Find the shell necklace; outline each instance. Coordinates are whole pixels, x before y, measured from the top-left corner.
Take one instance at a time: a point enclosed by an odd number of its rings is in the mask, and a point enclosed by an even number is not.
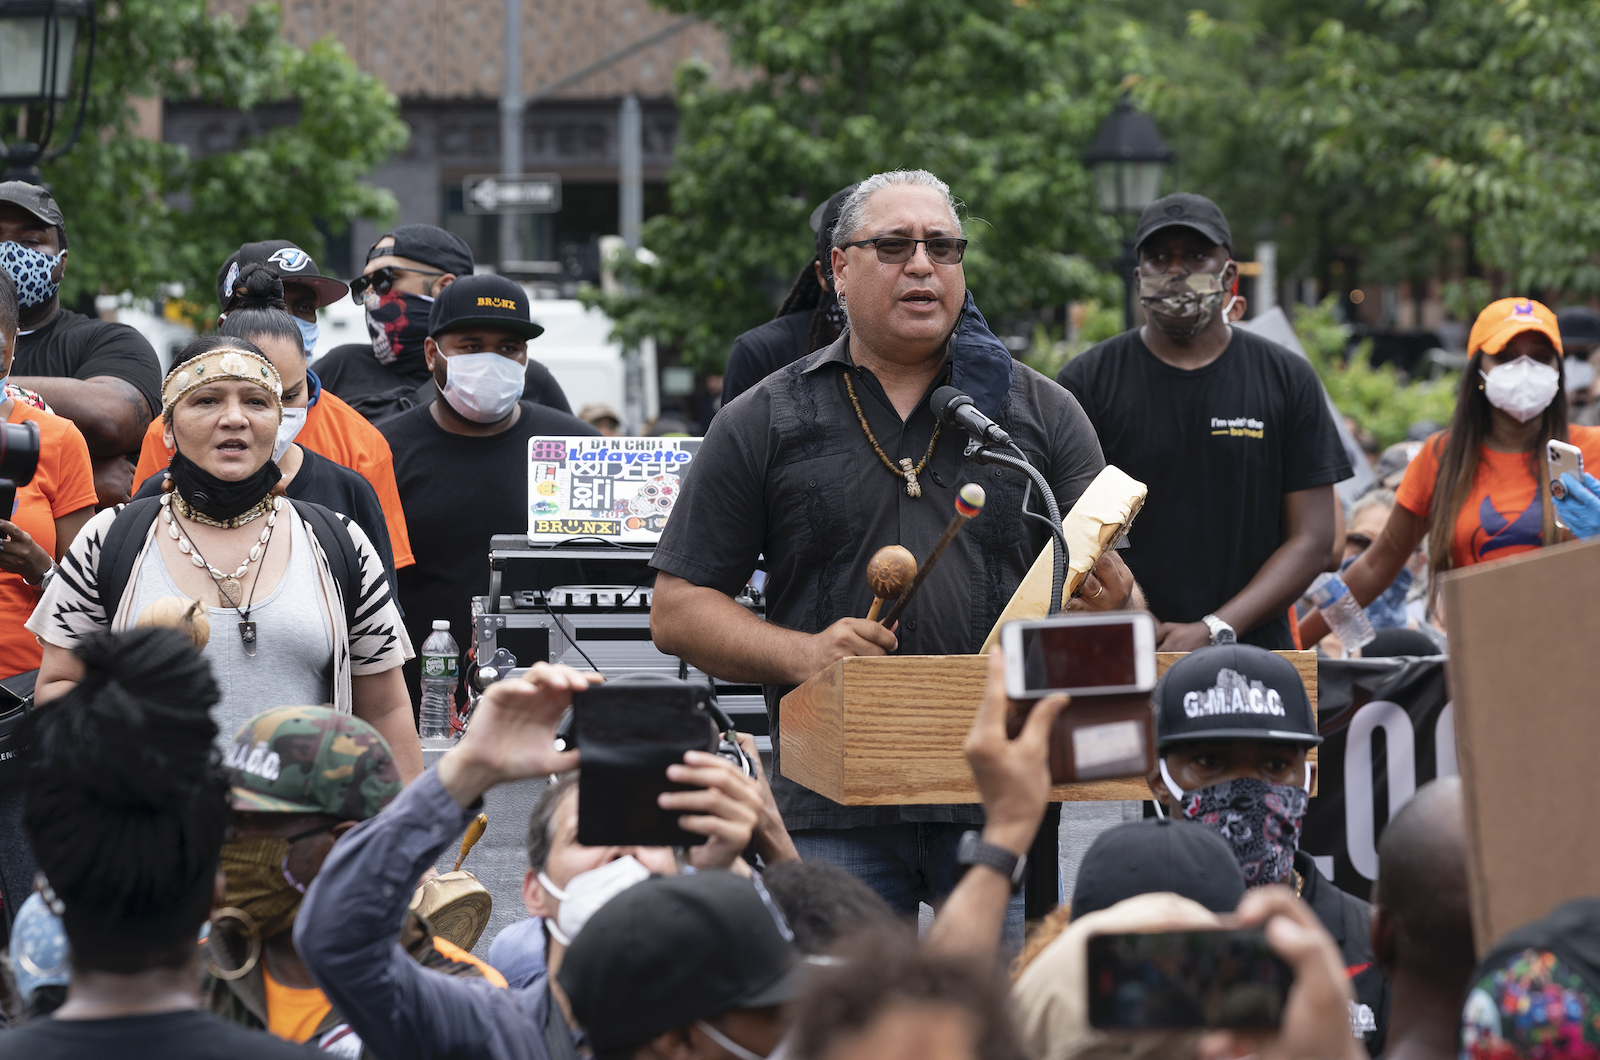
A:
[[[180,552],[188,556],[195,565],[207,571],[217,586],[223,603],[238,612],[241,620],[238,624],[241,640],[247,655],[253,657],[255,653],[257,629],[250,616],[255,587],[259,580],[259,566],[251,586],[250,598],[241,605],[242,579],[248,574],[250,564],[261,559],[268,548],[277,517],[283,503],[281,496],[271,498],[270,506],[266,511],[266,523],[244,562],[231,574],[226,574],[208,563],[181,528],[172,511],[172,493],[161,496],[162,516],[168,536],[175,541]]]

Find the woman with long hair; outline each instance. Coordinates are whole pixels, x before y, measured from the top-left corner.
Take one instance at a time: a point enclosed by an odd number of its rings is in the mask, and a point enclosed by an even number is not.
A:
[[[1584,452],[1586,466],[1600,466],[1600,429],[1569,425],[1562,369],[1563,352],[1556,317],[1545,305],[1527,298],[1505,298],[1482,310],[1468,337],[1469,360],[1449,427],[1429,438],[1408,468],[1382,533],[1343,574],[1351,593],[1364,608],[1390,586],[1417,547],[1426,539],[1434,592],[1442,572],[1506,557],[1569,539],[1555,522],[1545,455],[1548,441],[1570,442]],[[1329,630],[1319,611],[1313,609],[1300,623],[1301,644],[1316,644]]]
[[[73,543],[26,627],[44,643],[36,697],[42,706],[72,687],[83,671],[72,650],[83,637],[100,629],[129,629],[152,605],[197,602],[211,627],[204,651],[222,691],[212,715],[227,740],[254,715],[277,705],[327,704],[368,721],[390,743],[403,780],[422,771],[421,751],[400,666],[413,654],[378,553],[356,521],[313,502],[284,497],[277,491],[284,473],[272,459],[282,418],[282,382],[270,360],[248,339],[202,335],[180,354],[162,387],[164,432],[175,451],[168,472],[171,491],[95,515]]]

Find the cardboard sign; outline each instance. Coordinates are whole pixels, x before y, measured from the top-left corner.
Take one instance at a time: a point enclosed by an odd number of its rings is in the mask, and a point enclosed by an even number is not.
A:
[[[596,538],[621,544],[653,545],[657,542],[680,492],[682,479],[699,447],[699,438],[535,437],[529,439],[528,536],[532,543],[556,544],[576,538]]]
[[[1600,707],[1593,648],[1600,642],[1600,543],[1558,545],[1445,575],[1442,598],[1451,644],[1449,665],[1459,767],[1464,789],[1475,938],[1480,957],[1506,932],[1544,916],[1567,899],[1600,894]]]

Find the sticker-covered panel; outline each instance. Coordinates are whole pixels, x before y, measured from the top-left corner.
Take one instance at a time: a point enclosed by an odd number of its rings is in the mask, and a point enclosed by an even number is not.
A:
[[[529,439],[529,538],[532,543],[555,544],[578,538],[593,538],[627,544],[653,544],[658,540],[680,490],[682,479],[701,443],[699,438],[535,437]]]

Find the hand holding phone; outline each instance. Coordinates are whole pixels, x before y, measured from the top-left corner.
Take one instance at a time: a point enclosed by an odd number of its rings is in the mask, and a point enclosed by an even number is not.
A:
[[[1088,940],[1089,1020],[1092,1026],[1108,1030],[1178,1030],[1206,1028],[1272,1030],[1280,1026],[1294,976],[1288,964],[1272,950],[1262,927],[1092,935]]]
[[[1547,457],[1549,481],[1552,498],[1559,500],[1565,498],[1566,488],[1560,481],[1562,473],[1571,473],[1575,479],[1582,481],[1584,468],[1582,452],[1578,447],[1552,438],[1547,444]],[[1557,519],[1558,525],[1560,521],[1559,515]]]

